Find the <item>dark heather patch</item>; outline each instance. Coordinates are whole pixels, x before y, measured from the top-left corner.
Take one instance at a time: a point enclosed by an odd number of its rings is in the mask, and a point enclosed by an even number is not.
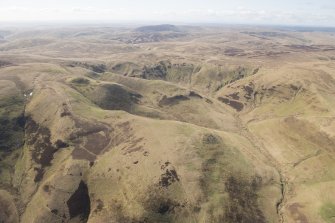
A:
[[[90,80],[85,78],[80,77],[73,79],[71,82],[71,83],[84,85],[88,85],[90,82]]]
[[[93,211],[96,213],[100,212],[100,210],[101,212],[104,207],[104,205],[103,200],[102,202],[99,198],[97,201],[97,205],[95,210]]]
[[[142,72],[141,77],[145,79],[159,79],[166,80],[166,78],[168,73],[168,69],[167,65],[163,62],[161,60],[161,62],[155,65],[151,66],[152,67],[146,66],[144,67]]]
[[[143,96],[139,94],[135,93],[129,93],[130,97],[130,98],[132,102],[137,104],[140,103],[140,100]]]
[[[138,145],[145,139],[143,137],[139,138],[138,138],[134,136],[134,132],[129,122],[124,122],[116,125],[116,130],[113,136],[112,142],[114,147],[123,143],[128,143],[121,149],[125,151],[122,155],[126,155],[135,152],[139,152],[144,150],[142,145]]]
[[[17,125],[21,128],[24,128],[25,127],[26,119],[26,118],[23,113],[18,117],[17,116],[16,121]]]
[[[69,141],[73,144],[75,148],[72,152],[72,156],[74,159],[87,160],[93,163],[98,156],[108,151],[109,147],[112,148],[124,143],[126,144],[123,149],[124,151],[124,155],[126,154],[143,150],[142,146],[138,145],[144,138],[138,138],[134,136],[134,132],[129,122],[124,122],[116,124],[113,128],[103,123],[99,122],[93,122],[73,117],[75,124],[76,129],[70,134]]]
[[[209,104],[213,104],[213,103],[209,98],[208,100],[206,97],[205,102]]]
[[[52,209],[51,212],[56,215],[58,214],[58,210],[56,209]]]
[[[105,64],[95,64],[84,62],[80,62],[74,61],[76,62],[73,62],[67,65],[70,67],[80,67],[91,70],[92,71],[98,73],[102,73],[106,72],[107,68]]]
[[[170,97],[167,97],[165,94],[159,102],[158,105],[161,106],[171,106],[179,104],[181,101],[185,101],[190,100],[189,97],[182,95],[178,95]]]
[[[239,56],[243,56],[245,55],[244,50],[236,48],[231,47],[229,48],[224,50],[224,54],[227,56],[232,56],[230,57]]]
[[[41,166],[34,170],[37,171],[37,175],[35,177],[35,182],[42,180],[44,174],[45,168],[51,166],[51,162],[53,159],[54,154],[58,149],[54,146],[52,144],[50,140],[51,134],[49,129],[45,127],[39,126],[32,118],[28,117],[26,121],[26,141],[27,145],[33,146],[32,153],[32,157],[35,162]]]
[[[97,73],[104,73],[106,70],[106,66],[103,64],[94,64],[96,65],[91,65],[90,68],[91,70]]]
[[[143,200],[143,206],[146,212],[145,216],[149,221],[150,222],[174,222],[174,219],[178,216],[181,209],[185,207],[186,203],[181,203],[173,197],[172,193],[171,195],[167,190],[160,189],[154,186],[153,188],[149,187],[149,196],[146,196]]]
[[[71,196],[67,202],[67,204],[70,216],[70,219],[80,216],[80,220],[87,221],[88,218],[90,213],[90,197],[89,197],[87,185],[82,181],[81,181],[77,189]]]
[[[75,148],[72,153],[72,157],[75,159],[87,160],[91,162],[95,160],[97,155],[100,155],[103,151],[109,144],[110,140],[111,140],[109,131],[110,131],[108,126],[101,123],[94,123],[76,118],[74,118],[76,130],[71,133],[69,139],[75,146]]]
[[[69,111],[65,110],[59,115],[62,117],[71,116],[71,113]]]
[[[72,115],[70,111],[69,110],[68,105],[65,103],[63,103],[62,106],[63,110],[60,115],[62,117],[71,116]]]
[[[220,142],[220,138],[218,136],[211,134],[206,134],[204,135],[202,140],[204,144],[219,144]]]
[[[265,223],[266,221],[264,216],[258,205],[258,197],[257,192],[262,182],[262,178],[256,176],[250,182],[239,177],[229,176],[225,183],[225,189],[229,196],[229,201],[226,206],[224,216],[222,216],[222,220],[226,222],[249,223]]]
[[[167,161],[162,165],[161,166],[161,170],[165,170],[171,163],[168,161]]]
[[[190,91],[189,96],[192,97],[193,97],[201,99],[204,98],[202,96],[193,91]]]
[[[300,50],[309,52],[311,51],[315,51],[319,50],[319,48],[312,45],[305,45],[293,44],[291,45],[285,45],[283,46],[288,47],[295,50]]]
[[[61,140],[57,140],[55,144],[57,148],[58,149],[65,148],[69,147],[69,145]]]
[[[227,83],[232,83],[237,81],[249,75],[250,74],[248,70],[244,67],[238,67],[237,69],[233,70],[233,75],[232,79]]]
[[[116,125],[116,130],[113,134],[113,146],[117,146],[125,142],[128,143],[130,143],[130,141],[134,142],[134,136],[133,130],[130,125],[130,122],[126,121],[128,122],[123,122]],[[135,145],[133,143],[127,148],[131,147],[134,147]]]
[[[95,133],[91,134],[86,137],[87,139],[87,141],[84,146],[88,151],[93,151],[95,155],[96,154],[100,154],[105,147],[109,144],[109,140],[106,140],[106,136],[103,135],[99,133]]]
[[[50,192],[50,186],[48,185],[44,185],[43,188],[44,191],[46,192]]]
[[[35,166],[34,170],[37,172],[34,179],[34,182],[39,182],[43,179],[44,173],[44,169],[42,168],[36,168]]]
[[[239,111],[243,110],[244,106],[242,103],[237,101],[231,100],[227,98],[219,97],[218,100],[230,106],[235,109],[235,110],[239,112]]]
[[[246,85],[248,86],[243,86],[243,88],[246,92],[245,96],[243,96],[247,99],[251,99],[253,92],[254,91],[252,86]],[[253,84],[251,83],[250,83],[251,85]]]
[[[173,169],[171,170],[167,169],[165,173],[161,175],[160,181],[159,182],[159,186],[163,187],[167,187],[171,185],[173,183],[177,181],[180,181],[179,176],[178,178],[177,172]]]
[[[21,114],[16,117],[10,118],[6,111],[5,113],[1,115],[0,120],[0,147],[1,151],[9,152],[16,149],[20,147],[24,144],[24,132],[25,118],[23,114]],[[5,108],[4,110],[9,110],[11,109],[10,105],[1,105],[1,102],[0,105],[0,109]],[[19,99],[13,98],[11,103],[16,104],[20,104],[21,102]]]
[[[239,92],[237,92],[227,95],[226,96],[235,100],[239,100],[241,98],[238,96]]]
[[[0,60],[0,68],[15,65],[13,63],[6,61]],[[1,36],[0,38],[1,40]]]
[[[299,90],[299,87],[296,86],[292,84],[291,83],[290,87],[292,90],[297,91]]]
[[[260,68],[256,68],[253,72],[252,75],[254,75],[258,73]]]
[[[167,200],[167,201],[160,203],[157,210],[158,213],[163,215],[167,213],[172,210],[173,210],[174,206],[172,202],[169,200]]]

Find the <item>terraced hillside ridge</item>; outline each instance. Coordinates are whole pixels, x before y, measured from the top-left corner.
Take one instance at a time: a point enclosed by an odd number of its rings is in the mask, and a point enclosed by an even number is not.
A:
[[[114,28],[105,26],[53,28],[11,28],[0,30],[4,37],[0,42],[0,222],[9,223],[43,222],[95,223],[164,222],[191,223],[195,222],[280,223],[330,223],[335,222],[335,35],[333,30],[282,29],[267,27],[208,27],[160,25],[155,26]]]

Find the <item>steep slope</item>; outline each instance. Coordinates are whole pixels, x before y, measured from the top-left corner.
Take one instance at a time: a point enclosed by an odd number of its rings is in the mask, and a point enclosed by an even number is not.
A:
[[[277,173],[259,158],[252,160],[247,155],[252,152],[257,158],[257,150],[249,145],[248,141],[235,134],[207,129],[196,126],[173,121],[148,119],[130,115],[122,111],[103,110],[90,102],[78,92],[61,82],[48,82],[38,79],[34,91],[34,95],[27,105],[25,113],[26,120],[25,133],[26,140],[21,158],[17,164],[13,184],[20,192],[20,198],[24,206],[21,222],[56,222],[60,219],[72,222],[84,221],[97,222],[113,219],[117,222],[140,221],[188,222],[207,219],[214,221],[243,219],[253,221],[265,222],[267,218],[273,218],[275,211],[275,204],[280,198]],[[277,198],[267,196],[268,191],[276,191]],[[241,210],[236,213],[233,209]]]
[[[285,198],[281,206],[281,211],[284,221],[305,221],[322,222],[323,220],[331,222],[331,218],[323,216],[324,209],[332,205],[334,190],[332,183],[334,179],[334,151],[335,139],[333,134],[334,130],[334,98],[330,95],[334,95],[335,79],[329,74],[322,70],[311,67],[307,69],[289,67],[285,67],[276,71],[272,70],[260,71],[259,75],[235,83],[222,90],[219,94],[219,99],[223,98],[241,103],[244,107],[239,115],[245,126],[256,138],[264,149],[271,157],[281,171],[285,186]],[[324,130],[322,126],[329,126],[328,131]],[[320,191],[325,192],[325,196],[321,195]]]
[[[5,218],[15,220],[17,212],[23,222],[57,222],[61,220],[69,222],[102,222],[112,218],[114,222],[145,221],[183,222],[208,220],[213,221],[244,219],[248,221],[264,222],[268,219],[275,219],[275,205],[280,198],[280,191],[278,173],[271,167],[265,164],[257,150],[244,138],[233,133],[212,130],[178,121],[151,119],[126,113],[128,107],[118,104],[118,98],[126,97],[120,102],[124,103],[134,95],[138,99],[140,94],[124,86],[104,81],[99,83],[85,78],[67,80],[59,76],[58,80],[49,81],[49,76],[41,75],[32,80],[34,84],[33,92],[26,103],[25,114],[25,143],[21,149],[13,177],[7,186],[18,192],[10,195],[15,197],[16,207],[21,207],[5,213],[14,213]],[[151,96],[143,93],[158,89],[166,91],[170,88],[161,88],[166,83],[152,84],[148,81],[134,80],[130,85],[139,81],[139,85],[151,84],[151,89],[138,91],[147,97]],[[173,106],[172,99],[157,100],[157,109]],[[8,195],[2,195],[2,205],[10,205]],[[190,100],[203,100],[194,92],[189,94]],[[120,94],[117,98],[104,97],[101,91],[111,95]],[[87,84],[93,88],[92,92],[86,92]],[[178,87],[168,84],[173,92]],[[255,158],[251,160],[250,153]]]

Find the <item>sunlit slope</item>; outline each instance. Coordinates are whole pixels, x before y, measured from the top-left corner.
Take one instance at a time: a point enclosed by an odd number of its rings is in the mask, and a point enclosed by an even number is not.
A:
[[[243,109],[239,115],[246,127],[275,161],[285,179],[285,197],[282,211],[285,221],[306,221],[311,218],[313,222],[332,221],[329,215],[332,211],[334,189],[333,185],[334,177],[334,156],[335,150],[334,125],[335,81],[332,75],[323,70],[310,67],[302,68],[289,66],[277,70],[263,69],[257,75],[237,82],[227,87],[220,92],[218,97],[227,98],[243,105]],[[227,105],[232,106],[228,101]]]
[[[13,30],[6,33],[0,45],[0,222],[217,222],[333,222],[335,213],[334,192],[335,109],[334,36],[332,32],[293,32],[261,27],[255,28],[179,27],[183,33],[149,33],[130,28],[116,28],[100,27],[78,28],[42,30]]]
[[[248,140],[236,134],[208,129],[195,125],[174,121],[154,119],[131,115],[123,111],[115,111],[103,110],[74,89],[63,83],[48,82],[34,89],[34,95],[26,109],[26,143],[23,150],[22,159],[16,165],[15,182],[20,182],[18,186],[26,208],[22,216],[22,221],[57,222],[57,218],[75,222],[87,218],[89,222],[103,222],[111,219],[116,222],[141,221],[189,222],[208,221],[234,221],[241,219],[263,222],[277,220],[276,205],[281,198],[279,176],[275,169],[265,164],[264,159],[257,149],[252,146]]]

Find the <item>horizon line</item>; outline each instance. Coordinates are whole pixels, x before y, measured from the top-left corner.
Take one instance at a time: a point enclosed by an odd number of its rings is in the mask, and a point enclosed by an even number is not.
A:
[[[13,26],[30,26],[28,25],[37,26],[60,25],[66,25],[73,26],[71,25],[87,26],[92,25],[96,26],[103,25],[118,25],[131,26],[156,25],[169,24],[179,26],[250,26],[273,27],[291,27],[314,28],[335,28],[335,26],[330,25],[316,24],[315,25],[311,24],[288,24],[282,23],[284,24],[270,23],[254,23],[232,22],[214,22],[204,21],[194,22],[172,21],[133,21],[111,20],[49,20],[45,21],[41,20],[31,20],[27,21],[23,20],[13,20],[11,21],[0,21],[0,26],[6,25]]]

